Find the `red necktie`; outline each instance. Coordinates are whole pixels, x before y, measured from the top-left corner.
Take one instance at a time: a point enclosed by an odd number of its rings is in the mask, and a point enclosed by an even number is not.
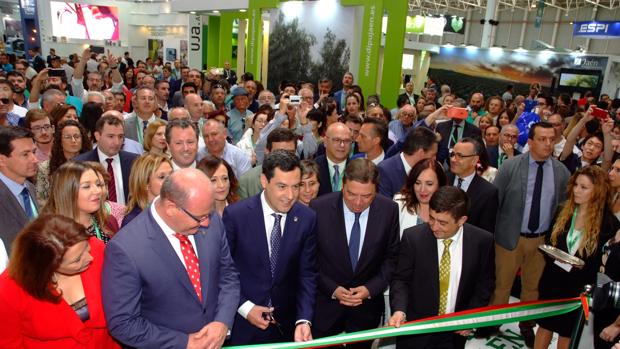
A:
[[[114,172],[112,164],[113,158],[108,158],[106,159],[107,165],[107,171],[111,178],[109,183],[108,186],[108,197],[109,201],[116,202],[117,202],[117,197],[116,192],[115,181]]]
[[[181,246],[181,250],[184,260],[188,275],[193,286],[197,294],[199,299],[202,301],[201,283],[200,274],[199,260],[189,239],[186,235],[175,233],[174,236],[180,240]]]

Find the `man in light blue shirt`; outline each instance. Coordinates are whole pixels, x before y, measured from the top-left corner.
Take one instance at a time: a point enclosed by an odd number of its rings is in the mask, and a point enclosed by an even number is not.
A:
[[[244,132],[247,120],[251,120],[253,113],[247,109],[249,105],[248,91],[242,87],[238,87],[232,91],[234,109],[233,107],[227,114],[229,118],[228,125],[228,129],[231,136],[233,144],[237,144],[242,137]]]
[[[251,168],[251,160],[247,153],[239,148],[231,144],[226,142],[226,127],[220,122],[214,119],[209,119],[204,123],[203,130],[203,135],[205,143],[205,147],[200,149],[197,156],[197,162],[208,155],[211,155],[225,160],[232,168],[237,178],[241,177],[246,172]]]

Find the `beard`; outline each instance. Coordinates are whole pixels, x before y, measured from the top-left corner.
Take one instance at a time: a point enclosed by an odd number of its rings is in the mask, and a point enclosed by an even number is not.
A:
[[[23,88],[16,86],[14,86],[11,88],[13,93],[18,94],[22,94],[25,90],[25,88]]]

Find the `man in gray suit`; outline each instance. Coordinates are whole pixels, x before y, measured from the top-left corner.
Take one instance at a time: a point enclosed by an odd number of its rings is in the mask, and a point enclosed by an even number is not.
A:
[[[265,150],[265,154],[268,154],[273,151],[278,150],[287,150],[296,153],[297,137],[290,129],[284,128],[277,128],[270,133],[267,138],[267,142]],[[261,192],[263,188],[260,180],[260,176],[262,172],[262,165],[258,165],[248,171],[239,178],[239,186],[237,192],[241,199],[244,199],[255,195]]]
[[[0,223],[0,238],[6,247],[8,253],[10,253],[12,243],[18,233],[27,223],[38,215],[38,207],[35,199],[35,187],[26,179],[36,175],[38,161],[35,155],[36,148],[32,134],[29,130],[19,127],[12,126],[6,127],[1,126],[0,131],[0,198]]]
[[[570,174],[564,165],[552,157],[555,135],[553,126],[547,122],[539,122],[531,126],[528,137],[529,152],[506,160],[500,168],[494,182],[499,192],[499,204],[495,231],[496,253],[496,288],[491,301],[492,305],[508,303],[510,292],[517,270],[521,267],[521,301],[532,301],[538,299],[538,285],[545,263],[538,246],[545,243],[545,238],[552,228],[551,223],[557,207],[566,198],[565,190]],[[534,344],[533,322],[523,322],[519,324],[526,343],[530,348]]]
[[[142,86],[137,89],[132,99],[134,110],[125,121],[124,129],[126,138],[136,141],[142,144],[143,142],[145,131],[149,123],[155,121],[157,117],[154,113],[157,107],[155,96],[155,91],[149,87]]]

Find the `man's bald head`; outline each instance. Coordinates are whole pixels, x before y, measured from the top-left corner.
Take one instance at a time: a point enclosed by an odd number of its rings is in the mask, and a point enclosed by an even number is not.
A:
[[[195,121],[202,117],[202,99],[199,95],[195,94],[189,94],[184,97],[184,106],[188,111],[192,119]]]
[[[201,196],[208,197],[212,202],[213,194],[213,188],[210,179],[202,171],[192,168],[184,168],[176,171],[166,178],[162,186],[160,194],[161,198],[167,200],[171,201],[180,206],[184,207],[190,204],[190,202]]]

